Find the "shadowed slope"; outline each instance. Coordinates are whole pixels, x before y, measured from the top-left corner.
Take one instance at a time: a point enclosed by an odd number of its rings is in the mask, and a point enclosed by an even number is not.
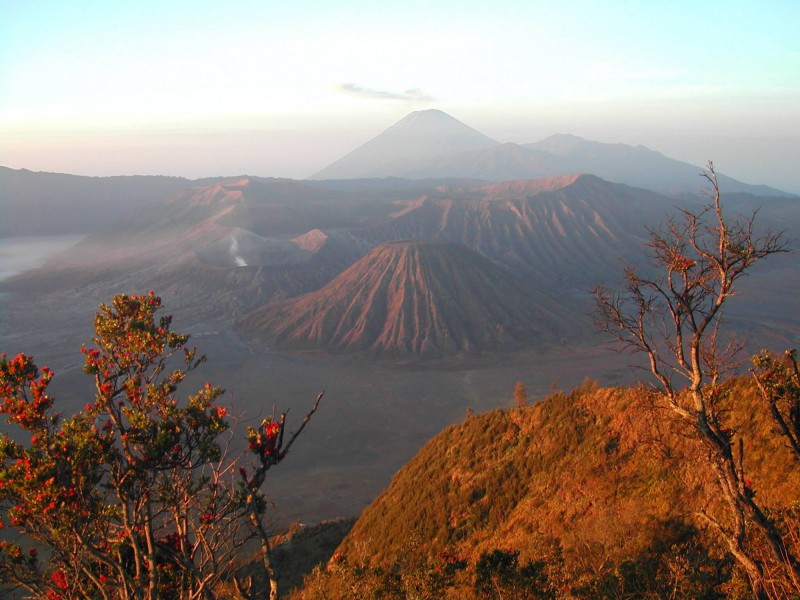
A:
[[[551,177],[578,171],[569,162],[557,156],[513,143],[505,143],[486,148],[435,157],[423,165],[416,166],[410,165],[404,170],[400,171],[407,177],[420,178],[431,177],[450,177],[471,178],[487,181],[503,181],[515,179],[531,179]]]

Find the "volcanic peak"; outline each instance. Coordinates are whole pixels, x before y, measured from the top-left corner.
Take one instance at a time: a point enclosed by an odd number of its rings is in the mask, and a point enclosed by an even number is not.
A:
[[[386,130],[384,134],[418,135],[422,132],[434,132],[438,135],[453,134],[464,135],[471,132],[476,138],[482,138],[489,145],[497,145],[496,141],[488,137],[448,114],[435,108],[421,111],[414,111]]]
[[[458,120],[438,110],[415,111],[366,143],[311,177],[311,179],[381,177],[389,175],[402,176],[409,170],[418,170],[430,161],[442,156],[497,146],[497,142]]]
[[[553,302],[526,288],[503,269],[471,249],[458,244],[406,240],[383,243],[321,289],[297,298],[271,303],[257,310],[241,324],[241,329],[284,346],[299,349],[323,348],[341,352],[361,351],[384,356],[413,355],[437,356],[513,349],[528,343],[539,343],[553,340]]]

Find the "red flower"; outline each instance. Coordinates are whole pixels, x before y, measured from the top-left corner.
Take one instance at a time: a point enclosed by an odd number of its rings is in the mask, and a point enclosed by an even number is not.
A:
[[[61,570],[57,570],[50,576],[57,588],[65,591],[69,587],[66,576]]]

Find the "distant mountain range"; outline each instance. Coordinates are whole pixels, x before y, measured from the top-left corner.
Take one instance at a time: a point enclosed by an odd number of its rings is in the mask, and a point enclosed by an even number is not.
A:
[[[146,176],[92,177],[37,172],[0,167],[0,237],[31,235],[82,234],[108,227],[120,219],[141,209],[148,204],[162,199],[192,184],[189,180],[178,177]]]
[[[439,111],[419,111],[320,173],[332,179],[291,180],[242,177],[193,181],[160,177],[90,178],[0,169],[0,183],[5,183],[2,205],[5,230],[38,234],[87,232],[89,236],[42,267],[2,284],[6,290],[81,294],[85,288],[107,297],[121,290],[157,289],[168,304],[184,307],[197,319],[220,319],[264,343],[288,348],[367,353],[380,356],[474,354],[577,339],[589,333],[587,291],[595,283],[618,279],[623,264],[638,260],[646,232],[682,206],[699,207],[703,199],[689,194],[677,201],[649,189],[609,181],[589,172],[607,173],[610,178],[680,193],[703,181],[697,168],[640,147],[604,144],[558,135],[533,145],[500,144]],[[760,206],[759,223],[794,234],[800,230],[797,198],[757,196],[771,190],[720,178],[727,205],[745,214]]]
[[[700,175],[701,167],[668,158],[645,147],[595,142],[570,135],[556,135],[532,144],[499,143],[439,110],[425,110],[412,113],[370,141],[313,175],[307,183],[315,190],[314,180],[327,180],[324,189],[351,193],[366,186],[375,195],[387,195],[403,189],[419,189],[438,184],[472,186],[477,183],[558,177],[577,173],[592,174],[606,180],[651,190],[670,196],[698,195],[707,187]],[[179,177],[148,176],[90,177],[0,168],[0,237],[29,235],[82,234],[98,231],[181,190],[240,179],[245,176],[217,177],[192,180]],[[720,174],[723,193],[746,193],[758,196],[793,196],[785,192],[763,185],[750,185]],[[299,188],[290,180],[267,180],[284,182],[284,193],[297,193]],[[360,181],[368,178],[389,178],[382,184]],[[276,228],[283,219],[281,215],[275,222]],[[250,176],[251,181],[266,180]]]
[[[587,291],[593,284],[618,278],[623,264],[639,257],[646,230],[673,212],[675,201],[650,191],[608,182],[592,175],[571,175],[554,178],[485,184],[467,180],[410,180],[390,179],[303,181],[243,178],[185,188],[126,217],[52,259],[43,269],[23,274],[3,285],[7,290],[91,290],[106,296],[121,290],[158,289],[167,303],[188,308],[195,319],[218,318],[236,324],[255,340],[288,348],[367,353],[379,356],[473,354],[574,340],[589,334]],[[795,199],[765,199],[764,222],[800,230]],[[735,196],[738,208],[746,212],[754,207],[754,196]]]
[[[696,194],[705,188],[705,181],[699,177],[702,167],[675,160],[641,146],[601,143],[570,135],[555,135],[536,143],[527,144],[499,143],[439,110],[426,110],[412,113],[396,124],[352,152],[313,175],[312,179],[354,179],[372,177],[435,178],[452,177],[499,181],[514,179],[534,179],[578,173],[594,174],[606,180],[640,187],[669,195]],[[719,182],[726,192],[744,192],[762,196],[779,196],[788,194],[767,186],[746,184],[721,174]]]

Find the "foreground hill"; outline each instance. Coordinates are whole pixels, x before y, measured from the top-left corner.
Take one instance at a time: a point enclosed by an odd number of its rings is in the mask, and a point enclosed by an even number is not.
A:
[[[699,451],[692,440],[676,434],[668,412],[647,409],[646,390],[600,389],[588,383],[567,396],[559,393],[530,408],[497,411],[473,417],[436,435],[394,478],[389,488],[366,509],[337,551],[352,565],[387,568],[408,563],[409,548],[414,547],[414,561],[436,565],[442,555],[457,555],[473,566],[481,553],[497,549],[519,552],[519,561],[545,561],[551,581],[559,586],[559,597],[588,583],[621,576],[616,567],[627,561],[638,561],[638,568],[663,568],[671,560],[695,561],[672,582],[681,585],[702,572],[713,583],[714,576],[727,581],[732,575],[724,567],[696,515],[700,509],[714,513],[716,505],[711,473],[699,476],[683,467]],[[758,409],[752,383],[742,380],[734,383],[730,426],[746,441],[745,468],[760,501],[771,508],[787,507],[797,500],[800,469],[773,428],[767,411]],[[583,597],[598,597],[597,588]]]
[[[257,310],[239,325],[248,334],[271,340],[284,347],[305,348],[324,348],[336,351],[366,351],[381,355],[435,355],[516,349],[523,345],[552,343],[560,338],[558,329],[564,329],[569,317],[555,301],[523,285],[504,270],[476,252],[462,245],[425,242],[395,242],[382,244],[321,289],[301,297],[272,303]]]

